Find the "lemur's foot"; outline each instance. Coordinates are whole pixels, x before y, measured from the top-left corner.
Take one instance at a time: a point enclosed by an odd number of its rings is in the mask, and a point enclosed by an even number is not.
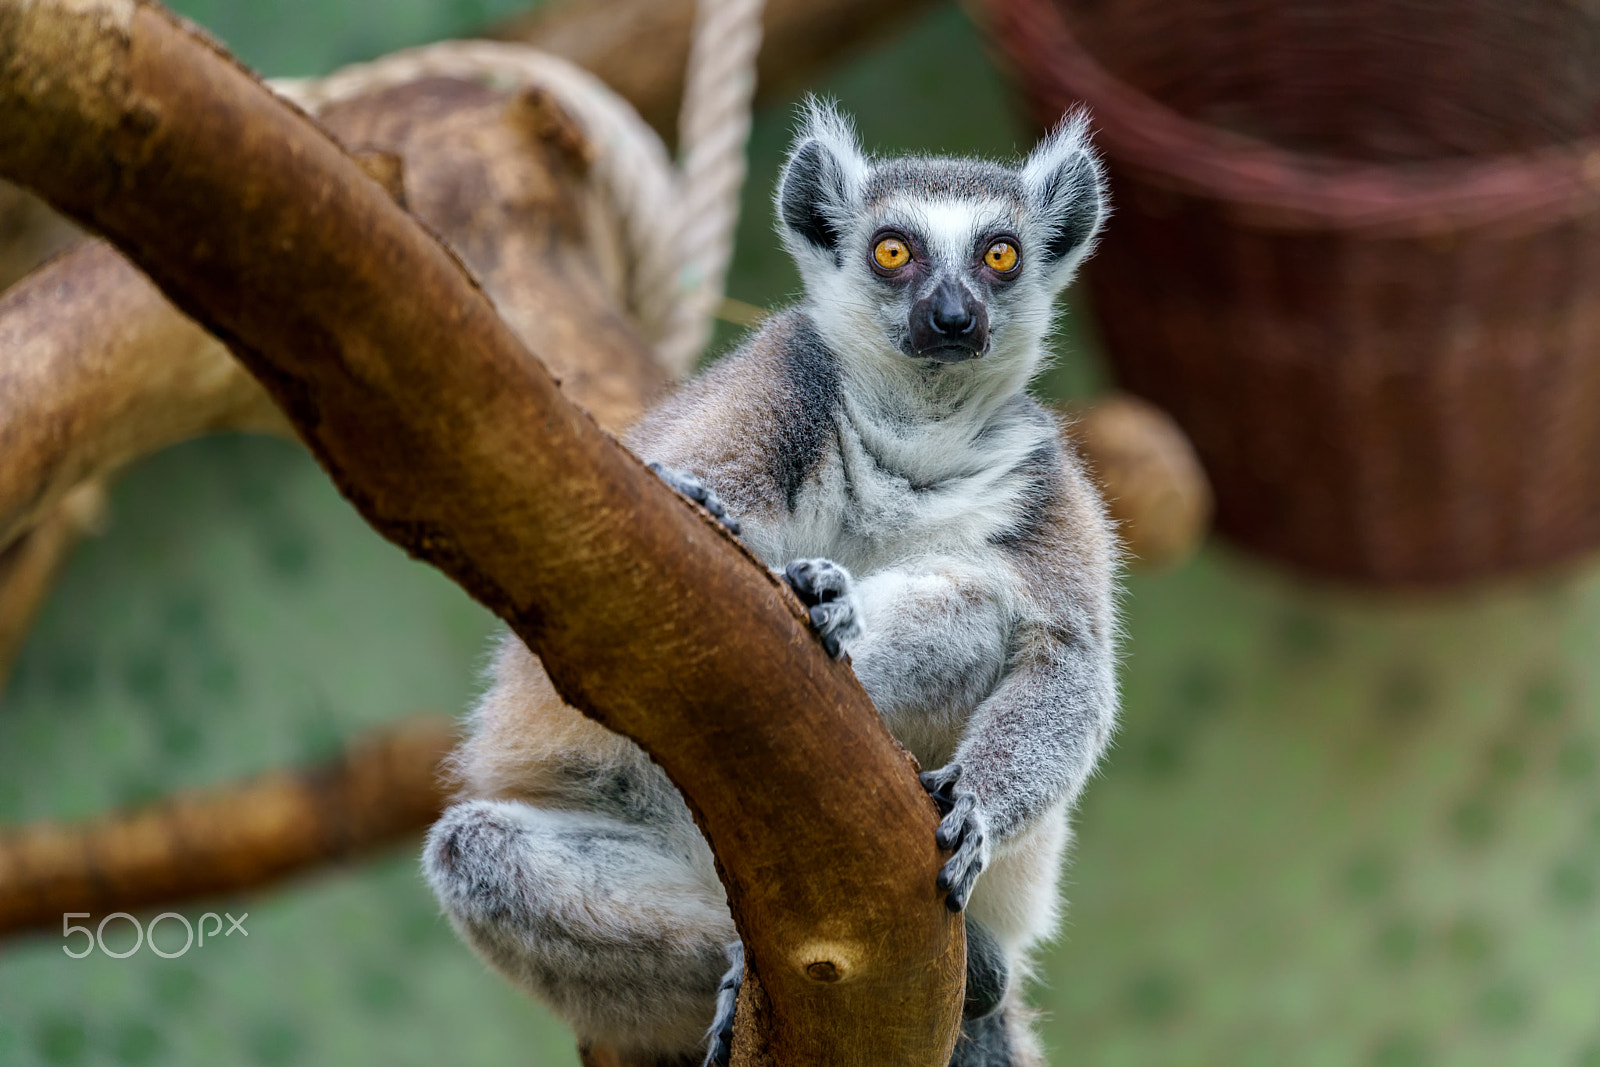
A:
[[[708,1033],[708,1050],[704,1063],[705,1067],[726,1067],[731,1061],[734,1023],[738,997],[745,968],[744,948],[741,941],[734,941],[725,948],[730,965],[718,988],[715,1016]]]
[[[985,927],[973,920],[969,914],[965,917],[966,953],[967,961],[963,1019],[971,1021],[991,1015],[1001,1007],[1009,980],[1009,968],[1002,946]]]
[[[960,763],[952,763],[942,768],[921,774],[920,780],[943,816],[936,832],[936,843],[941,850],[955,850],[938,874],[937,888],[946,894],[946,907],[953,912],[961,912],[966,906],[976,880],[987,863],[988,850],[985,838],[986,820],[973,792],[958,786],[962,770]]]
[[[686,471],[668,467],[652,461],[648,466],[661,480],[681,495],[704,508],[735,536],[740,535],[741,529],[739,521],[729,514],[723,502],[698,476]]]
[[[846,569],[829,559],[801,559],[788,562],[781,575],[808,608],[810,621],[830,656],[838,659],[843,653],[845,644],[861,633],[858,604],[853,589],[853,579]]]

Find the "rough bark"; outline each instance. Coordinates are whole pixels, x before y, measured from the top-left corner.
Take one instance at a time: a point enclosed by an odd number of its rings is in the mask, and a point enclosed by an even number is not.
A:
[[[245,782],[167,799],[151,807],[73,825],[42,823],[0,834],[0,934],[35,929],[59,929],[63,912],[88,913],[98,919],[111,912],[172,905],[256,887],[264,882],[357,855],[415,833],[441,811],[446,798],[437,769],[453,742],[453,725],[447,717],[423,716],[375,731],[353,744],[344,756],[326,765],[297,771],[274,771]]]
[[[564,57],[593,72],[626,99],[669,143],[674,143],[695,6],[694,0],[569,0],[508,21],[491,30],[490,36],[529,43]],[[758,61],[757,104],[785,97],[815,78],[817,69],[932,7],[932,0],[767,0],[763,13],[764,37]]]
[[[944,1065],[955,1038],[962,976],[960,926],[939,906],[933,810],[848,668],[823,656],[791,595],[707,517],[688,508],[563,396],[455,260],[329,139],[220,53],[185,32],[160,9],[126,0],[3,0],[0,12],[0,169],[116,243],[182,308],[222,338],[272,394],[347,497],[381,533],[442,569],[503,618],[541,655],[562,695],[586,713],[637,740],[661,762],[695,808],[719,861],[751,963],[736,1062]],[[597,309],[577,299],[561,312],[585,357]],[[841,981],[817,982],[807,968],[824,960]]]

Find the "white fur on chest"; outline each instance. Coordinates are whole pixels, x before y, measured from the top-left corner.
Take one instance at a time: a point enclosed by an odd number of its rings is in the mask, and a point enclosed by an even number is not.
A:
[[[843,564],[861,577],[902,560],[927,555],[951,555],[969,558],[992,556],[996,537],[1015,527],[1037,491],[1026,462],[1042,448],[1052,445],[1053,430],[1014,407],[1000,414],[975,406],[940,419],[901,414],[888,418],[849,394],[835,414],[831,443],[797,495],[794,508],[780,529],[755,531],[754,547],[773,567],[795,558],[823,556]]]

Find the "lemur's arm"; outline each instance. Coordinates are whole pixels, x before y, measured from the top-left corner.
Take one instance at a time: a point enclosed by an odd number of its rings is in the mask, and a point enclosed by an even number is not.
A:
[[[1113,655],[1109,640],[1098,638],[1090,625],[1068,623],[1066,628],[1030,626],[1020,635],[1010,669],[1003,682],[973,714],[954,760],[962,768],[959,789],[971,790],[984,817],[987,832],[998,844],[1057,804],[1074,802],[1107,744],[1114,725],[1116,698]]]
[[[1013,592],[1006,658],[997,683],[969,716],[952,762],[922,777],[942,812],[938,844],[953,851],[938,880],[953,911],[963,907],[994,844],[1002,844],[1041,814],[1074,801],[1110,738],[1116,711],[1114,592],[1116,541],[1100,501],[1075,457],[1063,452],[1061,466],[1052,472],[1033,518],[1005,547],[1004,565],[1012,576],[998,587]]]

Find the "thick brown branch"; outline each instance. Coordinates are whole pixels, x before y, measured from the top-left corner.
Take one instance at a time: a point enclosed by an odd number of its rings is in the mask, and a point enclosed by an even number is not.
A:
[[[98,917],[115,911],[172,905],[244,889],[361,853],[419,831],[438,815],[446,799],[437,768],[453,741],[450,719],[425,716],[377,731],[357,742],[342,759],[324,766],[293,772],[276,771],[243,783],[172,798],[150,808],[107,816],[82,825],[34,824],[20,831],[0,832],[0,933],[59,927],[63,912],[86,912]]]
[[[822,656],[791,596],[710,521],[689,509],[564,398],[456,262],[329,138],[157,9],[125,0],[0,1],[0,168],[116,242],[184,309],[220,335],[274,395],[344,492],[382,533],[444,570],[504,618],[543,658],[562,694],[587,713],[641,742],[684,790],[717,853],[758,986],[769,1002],[760,1035],[742,1028],[738,1056],[781,1063],[944,1064],[959,1020],[960,930],[936,898],[932,808],[851,673]],[[585,346],[594,308],[578,302],[564,312],[574,345]]]
[[[66,494],[87,480],[103,478],[131,460],[191,436],[224,428],[268,428],[285,424],[263,392],[216,340],[172,309],[149,282],[108,247],[96,241],[53,261],[0,299],[0,458],[0,546],[6,545],[56,508]]]
[[[569,0],[502,24],[490,33],[499,39],[523,41],[566,58],[593,72],[632,104],[669,143],[674,140],[695,8],[695,0]],[[779,99],[811,80],[822,66],[932,6],[931,0],[767,0],[763,13],[764,37],[758,61],[757,103]]]
[[[541,140],[543,98],[518,99],[471,84],[436,79],[376,94],[332,109],[327,122],[348,146],[369,149],[365,166],[386,159],[411,208],[469,262],[504,317],[525,340],[553,353],[565,390],[610,429],[621,429],[666,385],[663,374],[633,341],[631,330],[617,313],[601,314],[608,290],[596,265],[616,256],[591,224],[593,195],[564,149]],[[104,478],[135,458],[201,434],[223,430],[288,430],[287,423],[260,387],[217,341],[174,308],[138,270],[102,242],[89,242],[42,268],[0,299],[0,547],[27,530],[73,487],[90,478]],[[576,303],[596,307],[585,346],[569,335],[574,321],[560,311]]]

